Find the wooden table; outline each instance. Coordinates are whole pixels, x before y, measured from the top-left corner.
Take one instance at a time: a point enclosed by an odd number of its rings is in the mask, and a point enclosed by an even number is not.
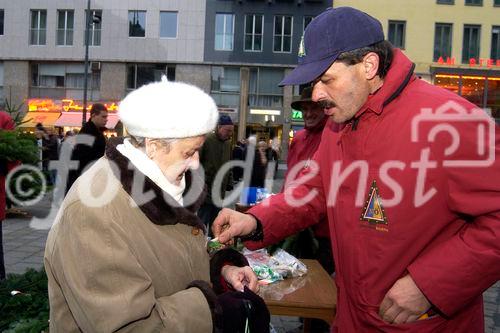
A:
[[[286,279],[266,286],[262,286],[259,294],[262,296],[272,315],[296,316],[304,318],[304,332],[310,332],[310,318],[321,319],[331,324],[336,314],[337,292],[334,283],[332,279],[316,260],[300,259],[308,267],[308,273],[302,277]],[[287,291],[291,293],[283,294]]]

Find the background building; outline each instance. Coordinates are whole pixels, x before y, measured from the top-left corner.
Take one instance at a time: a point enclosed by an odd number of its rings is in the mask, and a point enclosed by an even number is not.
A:
[[[205,64],[209,65],[211,81],[210,91],[222,111],[228,113],[238,125],[238,138],[243,138],[255,133],[260,141],[275,138],[281,142],[281,158],[285,158],[289,140],[289,133],[293,122],[290,104],[294,95],[298,95],[298,88],[288,87],[282,88],[277,85],[297,62],[298,47],[305,28],[309,22],[331,4],[330,0],[207,0],[204,55]]]
[[[351,6],[364,11],[375,17],[381,21],[388,40],[403,50],[416,64],[416,74],[434,84],[458,93],[480,107],[490,108],[494,117],[500,120],[500,0],[405,0],[403,5],[401,0],[362,1],[358,0],[333,0],[334,7]]]
[[[185,81],[196,85],[214,97],[222,112],[228,112],[238,125],[238,137],[242,138],[249,134],[256,134],[262,139],[278,137],[282,144],[285,159],[291,120],[290,103],[294,94],[298,95],[298,88],[281,88],[277,85],[288,71],[296,64],[298,47],[304,28],[314,17],[331,4],[331,0],[173,0],[125,1],[91,0],[91,27],[89,36],[90,66],[88,96],[90,102],[104,102],[114,111],[118,102],[130,91],[146,83],[157,80],[164,74],[171,80]],[[0,101],[7,99],[14,104],[24,103],[24,111],[30,110],[27,116],[31,121],[23,126],[33,127],[38,121],[48,126],[80,127],[83,94],[85,45],[86,1],[46,0],[15,1],[0,0]],[[111,114],[109,127],[116,125],[116,116]]]
[[[198,73],[203,61],[205,2],[198,0],[168,1],[139,1],[133,2],[98,0],[91,0],[92,23],[89,36],[89,50],[90,66],[88,96],[90,103],[100,101],[112,106],[112,111],[116,109],[116,103],[130,91],[148,82],[159,80],[163,73],[171,79],[193,82],[209,92],[210,81],[198,81]],[[83,93],[85,44],[86,1],[20,1],[0,0],[0,100],[7,99],[15,104],[24,103],[25,111],[29,109],[29,117],[46,125],[77,126],[81,125],[81,116]],[[111,114],[110,125],[115,117]],[[53,116],[62,113],[65,117]]]

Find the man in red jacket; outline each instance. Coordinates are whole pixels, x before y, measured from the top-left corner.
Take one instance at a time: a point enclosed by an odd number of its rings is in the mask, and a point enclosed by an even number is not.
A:
[[[381,24],[371,16],[349,7],[327,9],[309,24],[299,51],[299,66],[281,83],[287,86],[313,82],[313,100],[320,102],[330,119],[323,132],[321,142],[312,162],[319,172],[304,174],[290,191],[274,196],[243,214],[224,209],[214,223],[214,233],[223,243],[243,234],[250,249],[266,246],[309,225],[326,212],[328,217],[337,275],[335,280],[338,292],[336,321],[333,328],[342,332],[484,332],[484,321],[482,293],[500,279],[500,130],[486,113],[456,94],[419,80],[413,73],[414,65],[402,52],[385,41]]]
[[[3,252],[3,240],[2,242],[3,232],[2,223],[5,218],[6,212],[5,210],[6,202],[5,179],[9,169],[9,163],[7,160],[3,160],[0,156],[0,246],[2,246],[0,249],[0,280],[3,280],[5,277],[5,269]],[[4,111],[0,111],[0,130],[13,130],[15,126],[14,122],[8,113]]]
[[[288,184],[293,184],[302,171],[309,170],[309,165],[321,141],[321,134],[328,119],[319,103],[312,101],[312,87],[307,87],[303,89],[300,99],[291,103],[292,108],[302,112],[304,123],[304,129],[296,132],[289,148],[287,160],[287,171],[285,175],[286,182],[283,191],[284,191]],[[312,228],[314,236],[318,243],[318,249],[316,254],[311,253],[310,249],[301,248],[307,245],[308,230],[300,233],[297,241],[300,247],[298,250],[300,258],[309,258],[313,257],[318,260],[326,271],[331,275],[334,271],[334,264],[331,249],[328,221],[325,214],[317,222]]]

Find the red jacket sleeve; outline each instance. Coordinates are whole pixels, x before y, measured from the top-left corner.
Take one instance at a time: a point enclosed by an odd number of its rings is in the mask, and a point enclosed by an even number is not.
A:
[[[258,242],[250,241],[245,242],[245,246],[252,250],[264,247],[277,242],[304,229],[317,223],[326,213],[326,206],[321,174],[319,167],[316,173],[314,170],[303,170],[297,180],[289,185],[286,191],[272,196],[247,212],[259,219],[263,227],[264,240]],[[298,205],[298,202],[305,198],[312,198]],[[295,202],[291,202],[290,197],[293,197]],[[314,161],[319,164],[315,156]]]
[[[408,267],[410,274],[416,283],[432,304],[450,317],[480,295],[500,278],[500,130],[496,125],[494,144],[487,147],[494,150],[495,160],[491,166],[485,167],[453,167],[445,168],[446,175],[448,208],[457,215],[456,222],[465,224],[453,237],[439,244],[421,256]],[[466,147],[461,158],[471,157],[478,141],[468,123],[460,130],[461,147]]]

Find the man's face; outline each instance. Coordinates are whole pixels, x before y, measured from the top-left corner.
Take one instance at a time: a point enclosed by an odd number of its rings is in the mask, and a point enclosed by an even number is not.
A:
[[[234,125],[219,125],[217,130],[217,134],[220,140],[224,141],[228,140],[232,136],[234,129]]]
[[[369,83],[365,75],[365,67],[363,62],[349,66],[339,62],[334,62],[325,73],[318,78],[314,83],[312,97],[313,101],[321,102],[327,105],[323,109],[325,114],[331,117],[334,122],[339,123],[343,123],[353,118],[362,105],[366,102],[370,91]]]
[[[304,123],[306,129],[313,128],[319,124],[326,116],[323,111],[319,104],[314,102],[301,102],[301,109],[303,117]]]
[[[106,111],[101,111],[98,115],[94,115],[91,117],[91,121],[97,126],[95,127],[101,128],[105,127],[108,117],[108,112]]]
[[[167,147],[160,144],[155,147],[155,153],[152,159],[158,166],[167,179],[174,184],[178,184],[182,178],[185,172],[189,169],[197,169],[199,166],[199,152],[205,140],[205,135],[200,136],[180,139],[172,143]]]

